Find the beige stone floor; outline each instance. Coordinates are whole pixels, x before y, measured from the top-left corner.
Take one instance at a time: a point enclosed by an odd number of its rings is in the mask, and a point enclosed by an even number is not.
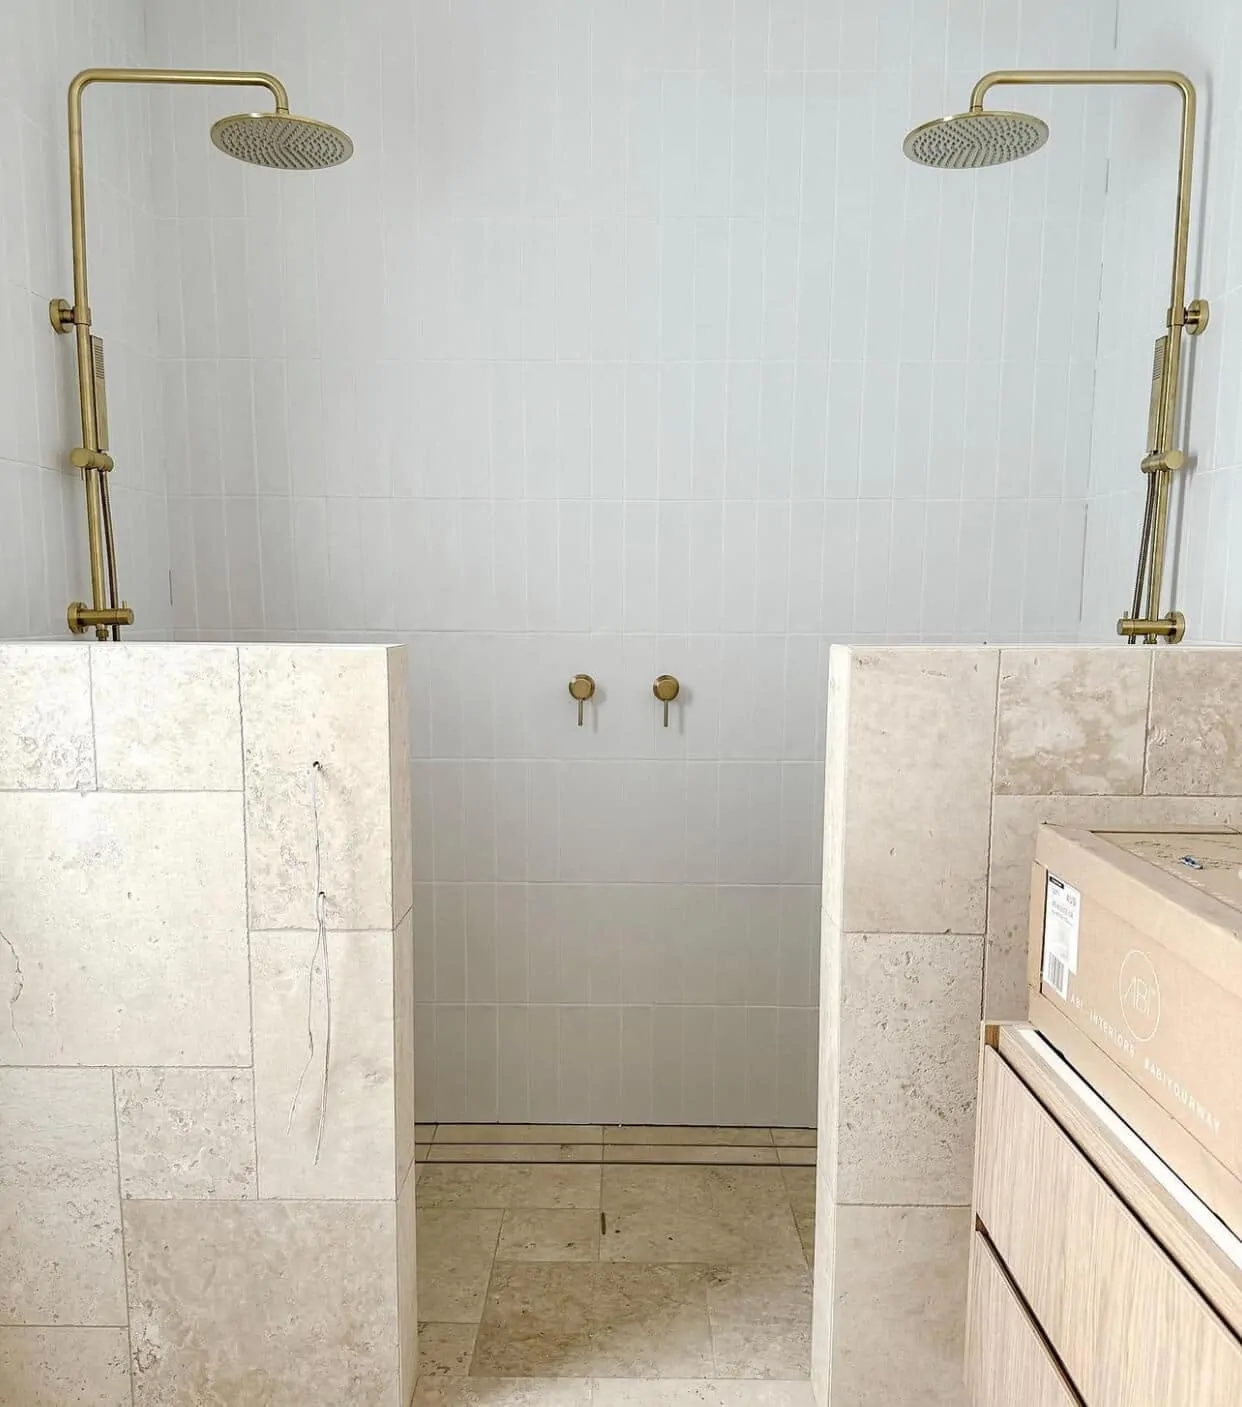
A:
[[[780,1151],[811,1152],[807,1131],[599,1129],[522,1128],[518,1126],[442,1126],[425,1132],[425,1150],[453,1149],[452,1157],[422,1161],[417,1182],[420,1361],[415,1407],[516,1407],[543,1403],[553,1407],[689,1407],[810,1407],[809,1354],[814,1198],[814,1166],[780,1162]],[[548,1156],[562,1148],[594,1151],[592,1155]],[[463,1161],[471,1148],[487,1150],[479,1161]]]

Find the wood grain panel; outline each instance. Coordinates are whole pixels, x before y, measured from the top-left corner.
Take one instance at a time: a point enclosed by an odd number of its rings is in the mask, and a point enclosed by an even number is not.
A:
[[[1073,1407],[1083,1406],[1050,1353],[1038,1329],[995,1258],[986,1238],[976,1232],[972,1239],[968,1301],[966,1348],[966,1377],[971,1407]]]
[[[1125,1144],[1094,1112],[1058,1070],[1066,1068],[1060,1058],[1029,1026],[1005,1024],[999,1027],[999,1050],[1005,1061],[1110,1184],[1235,1333],[1242,1338],[1242,1272],[1215,1240],[1192,1218],[1171,1193],[1144,1168]],[[1028,1031],[1051,1053],[1051,1060],[1041,1059],[1022,1036]],[[1221,1235],[1231,1235],[1222,1223]]]
[[[977,1160],[976,1211],[996,1250],[1088,1407],[1219,1407],[1242,1402],[1242,1345],[996,1052],[989,1048],[983,1054],[979,1156]]]

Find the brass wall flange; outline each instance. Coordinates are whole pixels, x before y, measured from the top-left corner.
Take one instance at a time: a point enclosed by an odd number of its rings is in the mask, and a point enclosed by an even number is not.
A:
[[[65,298],[53,298],[49,304],[49,319],[54,331],[60,334],[68,334],[74,326],[74,311],[72,306]]]
[[[1185,319],[1184,324],[1187,334],[1191,336],[1199,336],[1207,327],[1210,320],[1210,306],[1208,300],[1198,298],[1191,301],[1185,311]]]

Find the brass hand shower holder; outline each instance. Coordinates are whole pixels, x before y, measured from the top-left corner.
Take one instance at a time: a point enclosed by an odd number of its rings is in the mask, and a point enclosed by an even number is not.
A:
[[[118,597],[116,555],[108,479],[115,463],[109,453],[102,340],[93,335],[88,290],[82,116],[82,94],[89,85],[100,83],[259,87],[268,90],[275,102],[274,112],[223,117],[212,126],[212,142],[229,155],[251,163],[278,168],[312,170],[341,163],[353,153],[352,142],[342,131],[328,124],[290,114],[284,85],[269,73],[237,71],[93,68],[77,73],[68,87],[68,134],[73,282],[73,304],[62,298],[52,299],[48,311],[53,329],[60,334],[75,332],[82,442],[69,456],[71,466],[83,472],[92,603],[72,602],[67,611],[68,628],[77,635],[93,627],[99,639],[120,639],[120,627],[134,624],[134,611]]]
[[[1178,643],[1185,634],[1185,619],[1180,611],[1161,612],[1173,474],[1183,470],[1187,456],[1175,446],[1183,334],[1198,335],[1209,325],[1209,305],[1202,298],[1185,303],[1196,108],[1195,87],[1184,74],[1166,70],[1026,70],[990,72],[975,83],[968,112],[922,124],[907,135],[903,148],[907,156],[923,165],[956,169],[980,167],[1017,159],[1041,148],[1048,138],[1048,127],[1038,116],[983,109],[984,96],[995,86],[1096,85],[1159,86],[1176,88],[1181,100],[1181,125],[1170,296],[1165,333],[1157,342],[1149,418],[1147,451],[1140,464],[1147,478],[1146,501],[1131,611],[1117,621],[1117,632],[1132,643],[1141,636],[1148,642]]]

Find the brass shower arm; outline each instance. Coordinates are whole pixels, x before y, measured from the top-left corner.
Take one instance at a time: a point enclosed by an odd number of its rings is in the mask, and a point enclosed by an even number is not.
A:
[[[283,84],[273,75],[260,71],[206,70],[177,70],[97,67],[81,71],[71,82],[70,91],[80,93],[86,87],[94,83],[123,83],[222,86],[253,86],[266,88],[274,97],[278,109],[288,110],[288,96]]]
[[[172,70],[100,67],[83,70],[71,80],[68,90],[68,121],[70,180],[70,205],[74,290],[74,305],[71,310],[59,299],[52,309],[52,322],[57,331],[66,332],[76,323],[90,326],[90,318],[86,253],[84,169],[82,139],[82,97],[86,88],[97,83],[127,84],[261,87],[273,96],[277,113],[288,113],[288,96],[284,85],[273,75],[263,72],[236,72],[212,70]]]
[[[1196,305],[1186,306],[1185,289],[1188,256],[1190,205],[1196,118],[1196,93],[1193,83],[1185,74],[1174,70],[1001,70],[990,72],[978,80],[971,93],[971,111],[983,111],[983,99],[992,88],[1000,86],[1150,86],[1175,88],[1181,99],[1181,129],[1171,288],[1167,324],[1170,329],[1184,325],[1193,336],[1206,326],[1206,312]]]

